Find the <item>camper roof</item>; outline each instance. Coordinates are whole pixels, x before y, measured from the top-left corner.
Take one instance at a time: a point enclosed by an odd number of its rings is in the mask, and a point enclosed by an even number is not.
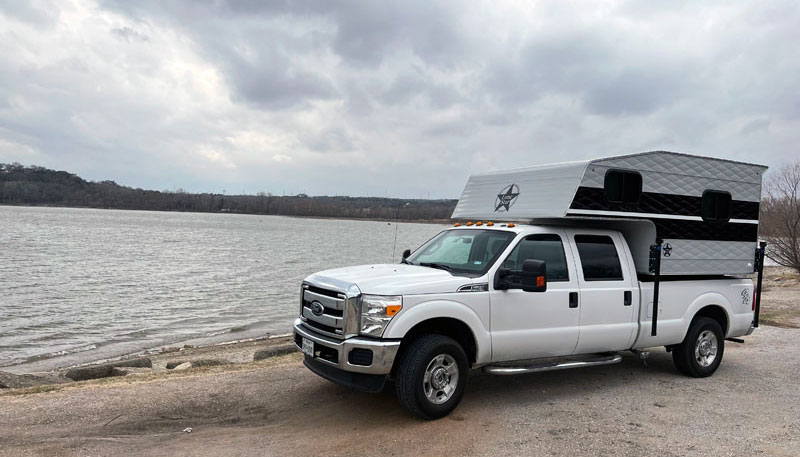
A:
[[[680,196],[700,198],[706,190],[716,190],[730,193],[733,201],[756,202],[760,200],[761,178],[767,167],[755,164],[665,151],[652,151],[597,159],[558,163],[476,174],[470,176],[452,215],[456,219],[484,219],[525,221],[538,218],[551,218],[588,215],[637,217],[650,215],[665,217],[701,216],[683,208],[673,212],[666,208],[662,211],[647,207],[639,209],[628,206],[613,208],[591,200],[602,200],[596,195],[587,198],[588,193],[598,194],[596,189],[604,190],[606,175],[610,170],[632,171],[641,175],[641,191],[647,197],[657,193],[662,200]],[[588,205],[596,209],[583,208]]]

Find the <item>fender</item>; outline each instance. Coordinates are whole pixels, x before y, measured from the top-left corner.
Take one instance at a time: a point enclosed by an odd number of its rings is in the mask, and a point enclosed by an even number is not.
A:
[[[717,292],[707,292],[696,298],[688,307],[682,319],[683,329],[683,334],[685,335],[694,317],[700,309],[710,305],[715,305],[723,309],[728,323],[726,334],[731,331],[732,325],[731,306],[728,299],[723,295]]]
[[[390,323],[384,333],[383,338],[391,338],[398,339],[402,338],[415,326],[423,321],[435,318],[450,318],[458,320],[467,325],[475,337],[476,351],[476,364],[488,363],[491,358],[491,335],[476,312],[472,308],[461,303],[449,300],[438,299],[419,303],[401,311]]]

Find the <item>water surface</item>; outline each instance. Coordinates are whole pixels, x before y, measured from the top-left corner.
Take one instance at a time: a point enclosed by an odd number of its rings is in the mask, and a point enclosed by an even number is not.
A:
[[[113,357],[181,342],[210,343],[287,333],[298,310],[299,285],[304,276],[323,269],[368,263],[389,263],[392,259],[392,248],[397,227],[396,262],[403,249],[416,247],[442,229],[442,225],[320,219],[305,219],[273,216],[0,206],[0,364],[4,370],[17,372],[49,369]]]

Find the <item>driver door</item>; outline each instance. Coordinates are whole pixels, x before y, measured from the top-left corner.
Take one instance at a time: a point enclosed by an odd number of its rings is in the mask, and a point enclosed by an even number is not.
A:
[[[492,361],[496,362],[566,355],[572,354],[577,344],[579,335],[578,281],[570,245],[566,240],[566,234],[561,230],[553,229],[546,232],[529,235],[520,240],[499,264],[499,268],[521,269],[523,261],[529,259],[546,261],[547,292],[525,292],[520,289],[495,290],[493,280],[497,270],[489,280],[491,312]]]

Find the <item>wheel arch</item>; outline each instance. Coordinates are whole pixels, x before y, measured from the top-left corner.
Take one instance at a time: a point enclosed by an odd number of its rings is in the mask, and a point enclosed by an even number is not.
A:
[[[692,320],[692,323],[700,317],[708,317],[718,322],[723,330],[723,336],[727,335],[730,325],[730,318],[727,311],[724,307],[714,304],[710,304],[703,307],[696,312]]]
[[[472,366],[476,363],[478,355],[478,344],[474,334],[470,327],[462,321],[451,317],[437,317],[422,321],[413,326],[404,336],[396,358],[399,359],[412,342],[422,335],[435,334],[446,336],[451,338],[458,342],[464,350],[467,356],[468,361]]]
[[[464,304],[447,300],[435,300],[417,304],[407,309],[403,309],[392,321],[384,333],[383,338],[402,339],[400,351],[407,345],[409,340],[422,332],[435,333],[451,337],[460,343],[467,354],[471,365],[485,363],[491,358],[491,336],[479,315],[470,307]]]
[[[688,307],[684,320],[684,337],[693,323],[698,317],[708,317],[717,321],[723,329],[723,336],[726,336],[730,328],[731,319],[730,304],[728,300],[724,295],[714,292],[710,292],[702,295],[696,298],[692,304]]]

